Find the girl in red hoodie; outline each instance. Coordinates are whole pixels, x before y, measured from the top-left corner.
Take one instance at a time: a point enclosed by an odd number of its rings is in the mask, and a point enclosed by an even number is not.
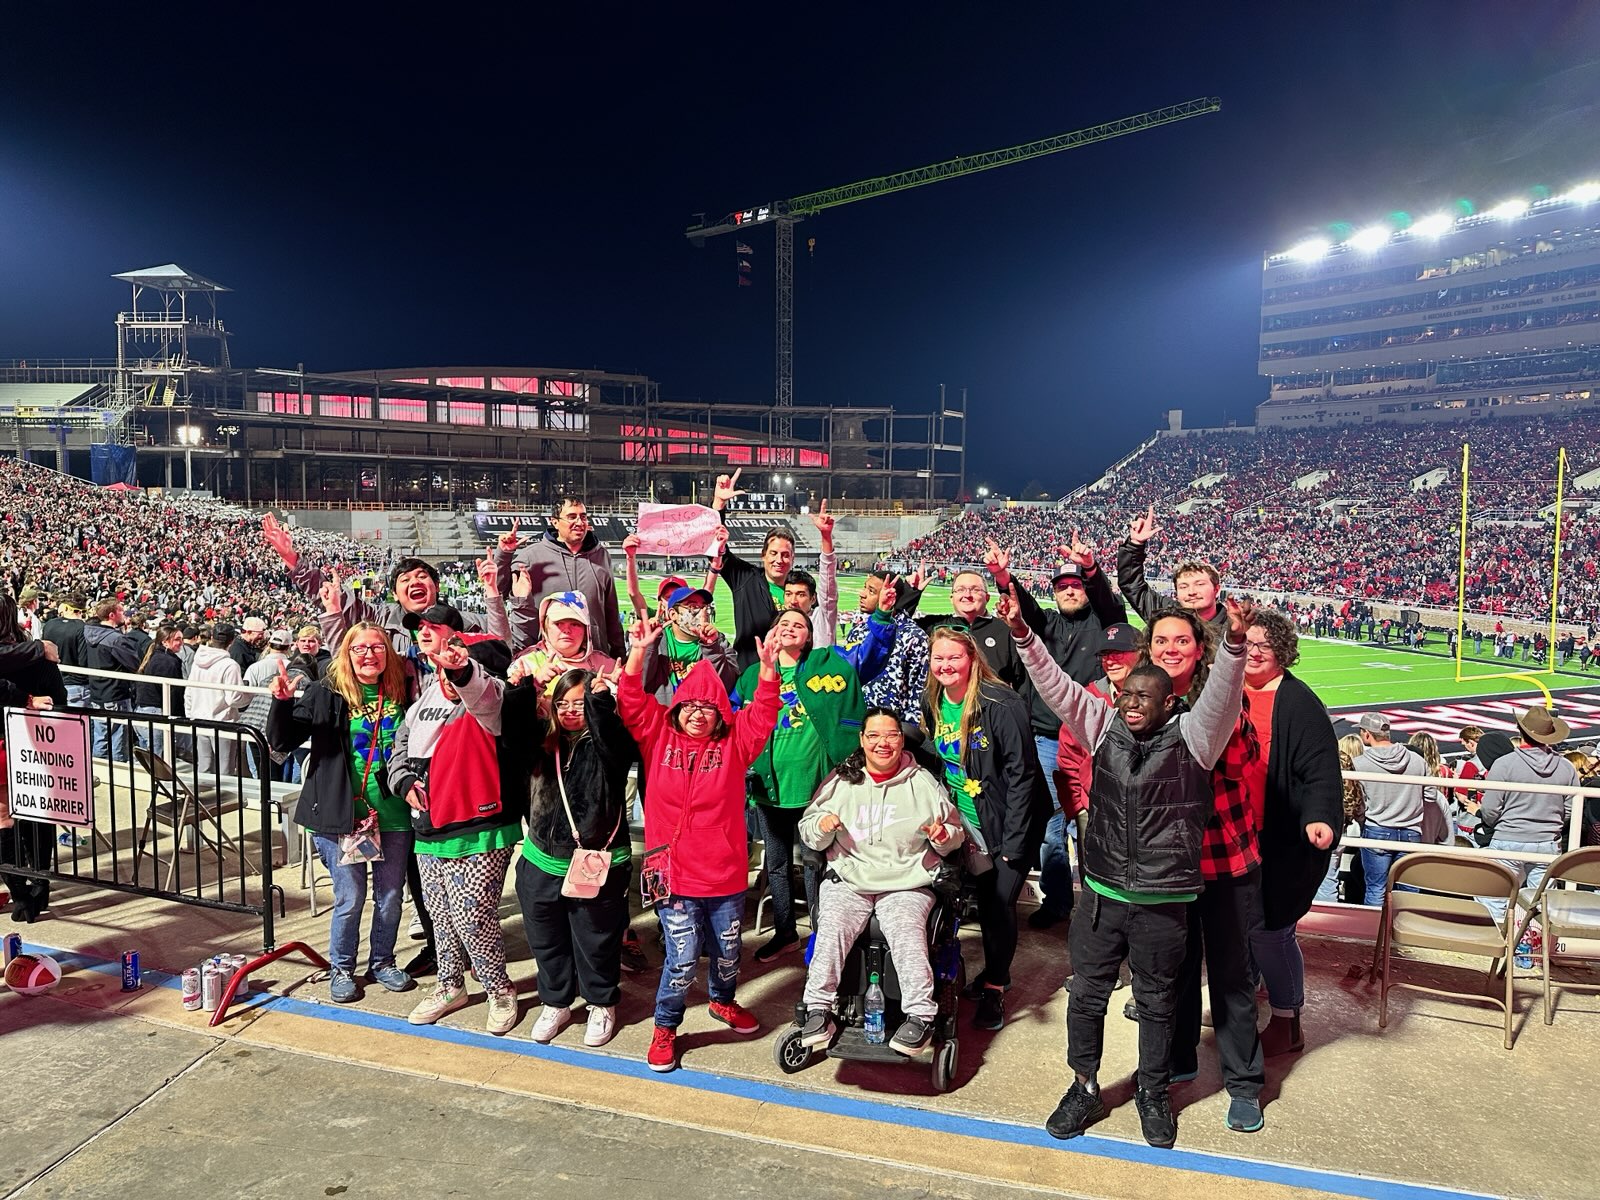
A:
[[[642,671],[646,648],[660,636],[662,626],[646,619],[637,625],[617,698],[621,718],[640,749],[644,786],[646,870],[665,849],[667,897],[656,906],[666,945],[666,958],[656,999],[654,1036],[646,1060],[653,1071],[671,1071],[677,1066],[675,1034],[684,1017],[703,942],[710,941],[709,1015],[744,1035],[759,1031],[759,1021],[735,1001],[742,920],[748,882],[745,775],[773,732],[780,710],[775,633],[757,643],[761,668],[754,696],[735,716],[714,665],[703,659],[681,681],[669,709],[643,688]]]

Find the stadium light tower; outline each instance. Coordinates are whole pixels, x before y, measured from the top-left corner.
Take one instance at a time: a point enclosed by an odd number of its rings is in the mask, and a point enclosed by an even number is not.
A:
[[[838,206],[1033,159],[1219,111],[1222,103],[1216,97],[1204,97],[1017,146],[953,159],[919,168],[734,211],[720,219],[691,226],[685,234],[698,247],[709,238],[771,224],[775,231],[776,353],[775,405],[781,409],[793,408],[793,306],[794,226],[806,216]],[[792,437],[792,419],[780,416],[778,434]]]

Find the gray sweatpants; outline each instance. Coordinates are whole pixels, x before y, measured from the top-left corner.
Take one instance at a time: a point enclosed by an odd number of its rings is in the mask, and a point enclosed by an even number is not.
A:
[[[831,1009],[836,1001],[838,984],[846,958],[875,911],[887,942],[900,985],[903,1013],[930,1022],[938,1012],[933,996],[933,981],[925,927],[935,899],[931,889],[864,894],[835,879],[824,879],[821,885],[815,944],[803,997],[806,1009]]]

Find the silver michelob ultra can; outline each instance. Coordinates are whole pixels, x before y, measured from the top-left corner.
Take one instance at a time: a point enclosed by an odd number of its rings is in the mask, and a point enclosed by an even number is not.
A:
[[[15,932],[4,935],[3,942],[3,950],[0,950],[0,967],[7,966],[18,955],[22,952],[22,939],[20,934]]]
[[[203,1000],[201,970],[196,967],[190,967],[183,972],[181,990],[183,1006],[185,1010],[193,1011],[201,1009]]]
[[[243,974],[244,969],[250,960],[246,954],[232,954],[224,956],[224,963],[225,973],[230,980],[236,973],[239,977],[236,993],[241,994],[249,990],[248,976]]]

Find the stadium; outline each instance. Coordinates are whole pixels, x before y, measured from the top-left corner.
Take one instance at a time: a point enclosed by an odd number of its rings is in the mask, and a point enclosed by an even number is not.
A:
[[[1263,259],[1258,360],[1266,391],[1251,427],[1185,428],[1181,410],[1061,500],[1024,502],[968,494],[965,397],[930,412],[673,401],[651,377],[585,369],[466,365],[330,373],[232,365],[221,284],[174,264],[123,273],[133,304],[116,315],[116,357],[102,360],[15,359],[0,366],[8,574],[57,603],[75,592],[121,600],[134,627],[260,619],[274,631],[338,617],[338,596],[304,586],[307,571],[358,577],[365,600],[384,600],[397,559],[424,558],[438,574],[439,596],[471,611],[487,604],[474,564],[515,528],[541,535],[561,498],[582,499],[623,589],[621,548],[645,503],[707,504],[735,471],[747,489],[728,506],[729,547],[754,560],[777,527],[808,569],[823,562],[825,525],[837,560],[840,613],[878,596],[869,568],[921,584],[923,614],[951,613],[957,573],[994,574],[993,542],[1046,608],[1065,548],[1082,538],[1109,578],[1136,521],[1160,523],[1141,571],[1165,594],[1183,564],[1214,563],[1227,592],[1282,611],[1300,632],[1301,676],[1346,733],[1368,712],[1401,735],[1426,733],[1456,762],[1463,727],[1516,736],[1527,708],[1551,696],[1574,744],[1600,738],[1600,525],[1593,520],[1600,456],[1600,185],[1336,232]],[[1269,1078],[1274,1140],[1252,1158],[1214,1122],[1185,1117],[1185,1150],[1152,1159],[1126,1110],[1107,1135],[1075,1143],[1110,1171],[1181,1170],[1162,1186],[1126,1182],[1124,1194],[1186,1194],[1202,1175],[1225,1175],[1265,1197],[1325,1194],[1435,1200],[1476,1193],[1485,1171],[1459,1151],[1465,1121],[1447,1093],[1507,1094],[1499,1013],[1418,999],[1385,1031],[1377,1023],[1379,911],[1356,900],[1319,901],[1302,921],[1311,1009],[1323,1023],[1304,1057]],[[288,779],[266,782],[256,807],[207,808],[253,784],[184,787],[96,756],[96,803],[111,814],[132,795],[150,811],[136,854],[111,834],[82,851],[65,839],[54,877],[71,899],[29,942],[75,955],[80,974],[110,971],[103,908],[118,904],[117,939],[142,943],[152,966],[177,973],[204,948],[264,920],[266,950],[322,944],[331,882],[282,816]],[[1037,1117],[1060,1091],[1061,941],[1022,935],[1012,1025],[979,1047],[954,1081],[904,1085],[889,1059],[789,1081],[790,1066],[696,1033],[689,1083],[749,1103],[799,1115],[818,1146],[845,1154],[886,1110],[923,1134],[951,1137],[947,1168],[1030,1188],[1049,1178]],[[727,1116],[683,1118],[672,1090],[646,1087],[646,993],[623,998],[630,1025],[604,1054],[522,1043],[507,1067],[499,1040],[477,1033],[481,1010],[417,1031],[406,1001],[370,989],[364,1018],[370,1066],[725,1129]],[[269,986],[224,1033],[247,1042],[253,1023],[309,1054],[338,1060],[350,1038],[314,973],[267,955]],[[1592,1058],[1593,1005],[1566,997],[1552,1026],[1538,1026],[1531,976],[1506,966],[1520,987],[1515,1054],[1530,1091]],[[220,829],[223,812],[259,815],[264,886],[223,899],[223,838],[178,844],[196,806]],[[1512,1130],[1485,1135],[1504,1159],[1489,1186],[1578,1198],[1590,1185],[1588,1160],[1562,1150],[1519,1161]],[[744,997],[770,1027],[789,1022],[799,979],[793,960],[757,970]],[[171,839],[166,889],[138,882],[145,834]],[[646,597],[669,573],[699,587],[704,561],[640,560]],[[715,624],[732,639],[740,601],[722,577],[712,582]],[[1567,1145],[1586,1145],[1587,1112],[1551,1116]],[[1227,1101],[1219,1071],[1206,1062],[1194,1107]],[[1115,1015],[1105,1034],[1131,1062],[1137,1027]],[[1378,1056],[1389,1074],[1381,1097],[1353,1086]],[[206,908],[199,934],[173,920],[169,900]],[[268,513],[287,528],[297,563],[261,533]],[[101,852],[113,866],[132,858],[132,884],[85,865]],[[1352,1140],[1380,1105],[1392,1137]],[[756,925],[773,889],[755,857]],[[1574,935],[1564,981],[1588,979]],[[81,981],[60,990],[71,1003],[99,1004]],[[173,887],[174,872],[193,856],[194,879]],[[600,1082],[568,1085],[582,1067]]]

